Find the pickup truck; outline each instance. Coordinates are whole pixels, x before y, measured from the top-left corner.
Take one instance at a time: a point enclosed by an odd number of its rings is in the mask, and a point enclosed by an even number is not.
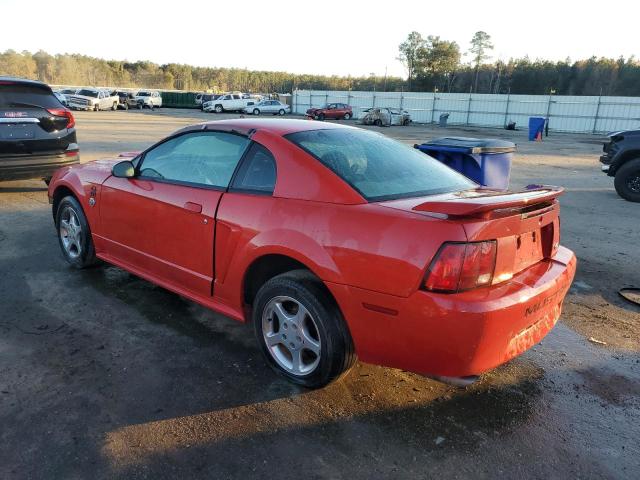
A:
[[[136,107],[140,109],[147,108],[153,110],[154,107],[159,108],[162,106],[162,98],[159,92],[155,91],[140,91],[135,94],[133,99],[128,99],[129,107]]]
[[[81,88],[77,93],[67,96],[68,108],[76,110],[92,110],[96,111],[103,110],[117,110],[119,102],[119,97],[106,90],[91,88]]]
[[[640,129],[634,130],[612,132],[607,135],[608,141],[603,144],[603,155],[599,158],[602,165],[601,170],[609,176],[614,177],[614,185],[617,192],[621,197],[629,201],[636,202],[640,202]]]
[[[208,103],[203,108],[204,111],[213,111],[217,113],[221,113],[227,111],[235,111],[240,112],[249,106],[258,102],[253,98],[243,98],[243,95],[239,94],[226,94]]]

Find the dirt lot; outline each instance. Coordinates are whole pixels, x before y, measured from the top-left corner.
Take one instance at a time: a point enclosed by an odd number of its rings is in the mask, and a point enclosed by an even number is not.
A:
[[[640,284],[638,240],[640,236],[640,205],[624,202],[615,193],[612,180],[600,173],[597,159],[601,145],[597,136],[554,135],[542,143],[527,143],[525,132],[412,126],[381,129],[384,133],[411,144],[442,135],[512,138],[520,145],[511,180],[514,186],[545,182],[564,185],[568,191],[562,200],[562,243],[577,252],[580,266],[560,323],[541,344],[509,364],[485,375],[481,382],[463,391],[408,373],[359,363],[344,379],[320,391],[304,391],[276,377],[263,363],[249,329],[113,267],[105,266],[80,272],[68,268],[59,251],[44,185],[38,180],[0,183],[0,479],[25,478],[310,478],[640,478],[640,309],[617,297],[619,287]],[[142,149],[181,126],[217,116],[193,111],[164,109],[156,112],[90,112],[77,114],[78,137],[84,162],[125,150]],[[590,336],[607,344],[592,343]]]

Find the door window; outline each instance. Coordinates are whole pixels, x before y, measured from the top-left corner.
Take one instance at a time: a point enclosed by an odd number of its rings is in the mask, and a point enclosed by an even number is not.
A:
[[[255,142],[251,147],[241,165],[235,178],[232,186],[232,190],[247,191],[272,194],[274,189],[276,180],[276,164],[273,155],[264,147]]]
[[[195,132],[179,136],[162,143],[145,154],[140,169],[140,176],[146,178],[172,182],[176,182],[226,188],[238,163],[249,143],[249,139],[239,135],[221,132]]]

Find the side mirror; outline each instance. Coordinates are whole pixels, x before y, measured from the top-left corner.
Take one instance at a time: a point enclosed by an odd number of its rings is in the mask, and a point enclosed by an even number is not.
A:
[[[135,175],[135,169],[133,164],[130,160],[126,160],[118,163],[113,166],[112,171],[113,176],[120,178],[133,178]]]

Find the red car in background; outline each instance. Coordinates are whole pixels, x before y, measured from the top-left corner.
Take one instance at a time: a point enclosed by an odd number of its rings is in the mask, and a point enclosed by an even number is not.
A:
[[[332,119],[341,119],[348,120],[353,117],[352,107],[343,103],[329,103],[320,108],[311,108],[306,111],[306,116],[319,120]]]
[[[76,268],[88,267],[99,258],[239,321],[251,322],[267,363],[291,381],[316,388],[336,379],[353,364],[356,353],[362,361],[408,370],[454,382],[466,382],[524,352],[546,335],[558,320],[564,298],[574,276],[576,261],[573,252],[559,245],[560,231],[558,197],[563,190],[551,187],[515,193],[487,190],[416,150],[374,132],[351,127],[294,120],[241,119],[206,123],[184,128],[137,155],[97,161],[57,171],[48,189],[63,256]]]

